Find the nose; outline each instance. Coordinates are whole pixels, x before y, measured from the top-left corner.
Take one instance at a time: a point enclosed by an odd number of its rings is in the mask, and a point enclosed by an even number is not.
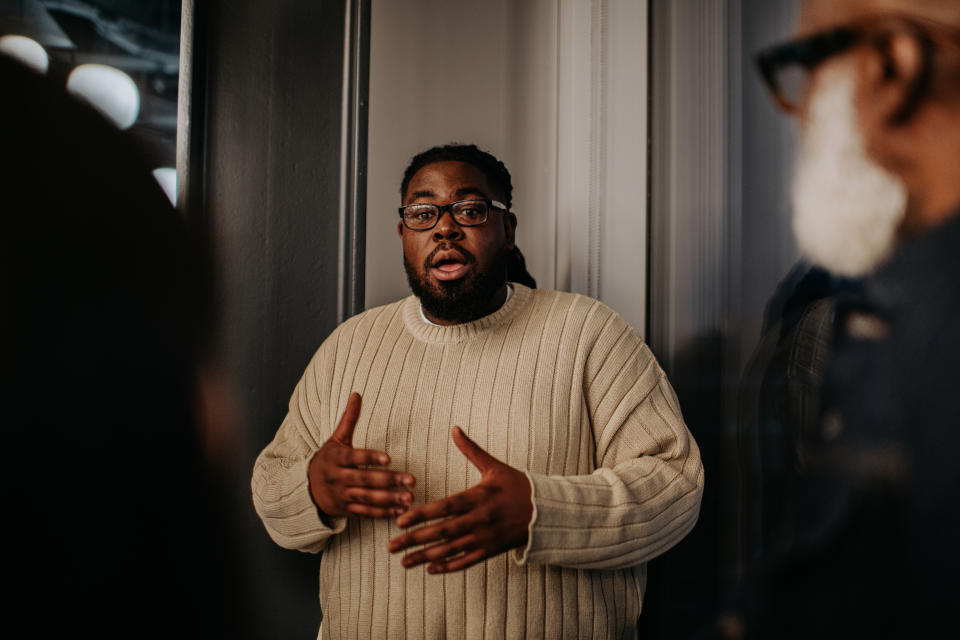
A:
[[[451,240],[458,239],[463,237],[463,230],[461,226],[456,223],[450,210],[442,210],[436,225],[433,230],[433,236],[435,240]]]

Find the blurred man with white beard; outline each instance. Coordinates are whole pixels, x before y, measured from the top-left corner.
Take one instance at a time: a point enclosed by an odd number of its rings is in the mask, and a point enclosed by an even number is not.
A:
[[[960,387],[955,374],[960,351],[960,165],[960,3],[956,0],[807,0],[796,39],[761,54],[760,66],[778,104],[801,120],[803,140],[794,189],[794,228],[800,248],[807,258],[838,276],[864,277],[862,287],[837,298],[834,340],[824,384],[818,429],[808,434],[807,468],[782,499],[783,518],[793,526],[767,547],[766,564],[745,611],[745,627],[731,625],[737,637],[926,637],[942,629],[960,592],[960,556],[954,544],[960,537],[960,469],[952,456],[960,446]]]
[[[903,183],[868,156],[855,110],[856,77],[852,65],[825,65],[819,76],[815,92],[811,94],[804,121],[804,127],[793,190],[794,217],[793,228],[800,250],[815,263],[827,268],[837,276],[859,277],[867,274],[890,253],[906,209],[906,191]]]

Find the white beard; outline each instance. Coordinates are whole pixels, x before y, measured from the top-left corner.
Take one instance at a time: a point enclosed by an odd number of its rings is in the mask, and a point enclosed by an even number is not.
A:
[[[857,277],[869,273],[888,256],[894,246],[899,226],[906,210],[907,192],[902,182],[868,157],[857,121],[854,106],[855,78],[852,66],[846,65],[823,68],[818,86],[812,96],[793,185],[793,228],[800,251],[813,262],[840,276]]]

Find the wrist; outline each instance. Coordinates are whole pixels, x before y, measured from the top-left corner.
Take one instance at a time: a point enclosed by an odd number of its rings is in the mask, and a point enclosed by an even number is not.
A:
[[[527,488],[526,498],[529,511],[529,517],[526,528],[526,534],[523,544],[515,548],[511,552],[513,559],[518,565],[523,565],[527,563],[528,557],[533,543],[534,535],[534,528],[538,514],[536,504],[535,487],[532,476],[528,471],[524,470],[523,472]]]
[[[321,489],[322,485],[321,478],[321,472],[322,462],[319,458],[319,450],[312,455],[308,465],[307,474],[307,478],[308,490],[312,501],[322,521],[327,523],[332,516],[329,512],[329,505],[325,499]]]

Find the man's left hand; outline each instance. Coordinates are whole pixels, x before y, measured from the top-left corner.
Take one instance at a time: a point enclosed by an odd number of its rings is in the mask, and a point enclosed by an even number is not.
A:
[[[464,569],[485,559],[526,544],[528,539],[528,528],[533,512],[530,484],[525,474],[493,457],[466,436],[459,427],[454,427],[452,433],[454,442],[460,450],[481,473],[481,481],[467,490],[410,510],[396,518],[399,528],[407,528],[417,524],[442,518],[439,522],[410,531],[391,540],[388,545],[388,551],[395,553],[414,546],[425,545],[422,549],[404,556],[402,563],[404,567],[409,568],[428,562],[427,572],[432,573],[446,573]]]

